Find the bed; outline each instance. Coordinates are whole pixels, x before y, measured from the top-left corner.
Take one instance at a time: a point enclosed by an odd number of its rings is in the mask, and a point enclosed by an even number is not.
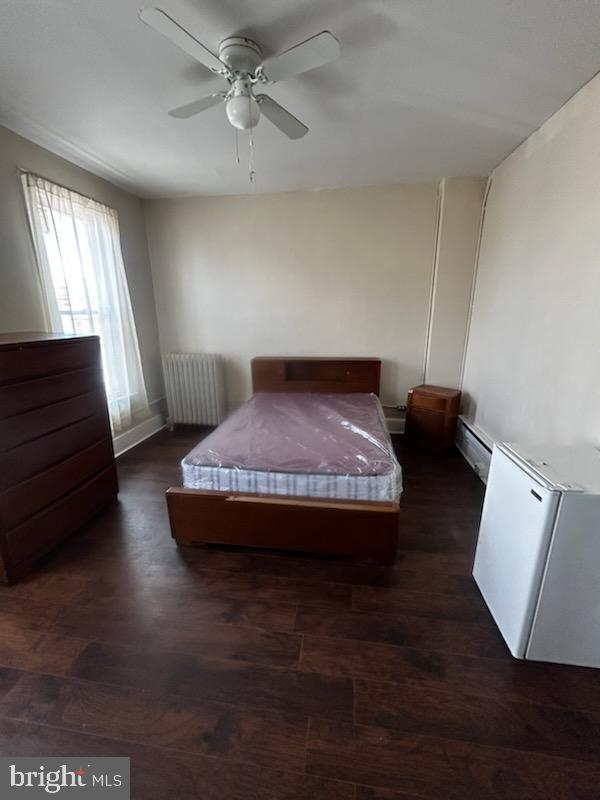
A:
[[[359,557],[391,564],[396,554],[401,475],[378,399],[380,361],[373,359],[254,358],[252,362],[253,397],[193,449],[182,461],[183,486],[168,489],[167,498],[172,534],[178,544],[227,544]]]

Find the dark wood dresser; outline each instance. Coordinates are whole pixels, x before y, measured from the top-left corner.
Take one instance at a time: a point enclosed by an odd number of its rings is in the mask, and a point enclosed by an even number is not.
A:
[[[454,441],[459,410],[461,393],[456,390],[424,384],[409,390],[408,397],[406,419],[406,437],[422,446],[433,448],[446,448],[451,446]]]
[[[11,581],[24,575],[40,557],[77,529],[117,496],[118,488],[111,434],[101,367],[98,336],[78,337],[62,334],[34,333],[10,333],[0,335],[0,579]]]

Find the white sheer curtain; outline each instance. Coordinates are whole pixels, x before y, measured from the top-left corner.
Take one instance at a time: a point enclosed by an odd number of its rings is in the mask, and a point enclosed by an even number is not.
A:
[[[111,208],[30,173],[21,173],[47,307],[48,322],[51,330],[79,334],[96,334],[100,336],[103,368],[112,428],[115,434],[130,426],[134,418],[147,416],[149,412],[137,337],[121,251],[117,212]]]

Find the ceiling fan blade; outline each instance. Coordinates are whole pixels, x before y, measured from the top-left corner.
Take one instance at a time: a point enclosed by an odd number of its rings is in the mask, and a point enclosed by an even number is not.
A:
[[[139,14],[139,18],[146,24],[162,35],[202,64],[214,72],[228,71],[226,66],[209,50],[166,13],[158,8],[143,8]]]
[[[255,96],[260,107],[261,113],[265,116],[290,139],[298,139],[304,136],[310,130],[304,124],[270,97],[266,95],[262,94]]]
[[[329,31],[324,31],[280,54],[266,60],[261,67],[262,74],[269,83],[277,82],[308,71],[337,59],[341,52],[339,41]]]
[[[222,102],[227,94],[226,90],[212,94],[200,99],[178,107],[173,109],[168,112],[171,117],[182,119],[187,119]]]

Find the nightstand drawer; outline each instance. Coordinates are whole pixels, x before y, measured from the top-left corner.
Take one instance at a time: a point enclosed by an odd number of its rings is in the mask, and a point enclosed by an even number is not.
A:
[[[409,393],[409,403],[414,408],[440,412],[445,412],[447,405],[447,401],[445,398],[441,398],[421,393],[415,393],[412,389]]]
[[[443,437],[446,424],[446,417],[442,414],[436,413],[425,409],[413,408],[407,417],[406,426],[406,432],[408,436],[416,441],[424,442],[435,441],[439,440]]]

